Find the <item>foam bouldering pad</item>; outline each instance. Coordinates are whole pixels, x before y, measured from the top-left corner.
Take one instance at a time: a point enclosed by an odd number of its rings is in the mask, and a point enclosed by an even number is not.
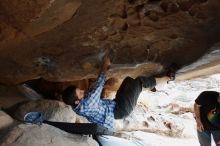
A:
[[[42,123],[45,123],[53,126],[65,131],[69,133],[77,134],[94,135],[113,135],[114,133],[115,132],[111,129],[109,129],[95,123],[73,123],[59,122],[45,121]]]

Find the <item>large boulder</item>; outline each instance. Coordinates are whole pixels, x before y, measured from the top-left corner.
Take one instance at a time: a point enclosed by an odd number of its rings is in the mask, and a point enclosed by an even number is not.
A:
[[[36,125],[30,125],[20,124],[11,131],[4,137],[3,136],[3,140],[0,144],[2,146],[98,146],[98,143],[90,137],[82,135],[78,135],[67,133],[50,125],[44,124],[40,126]]]
[[[22,121],[24,116],[27,112],[32,112],[36,111],[44,113],[43,114],[45,119],[50,121],[63,122],[68,122],[75,123],[76,119],[76,113],[72,110],[71,106],[67,105],[62,102],[53,100],[39,100],[35,101],[29,101],[18,106],[11,111],[14,118],[15,117],[17,119]]]

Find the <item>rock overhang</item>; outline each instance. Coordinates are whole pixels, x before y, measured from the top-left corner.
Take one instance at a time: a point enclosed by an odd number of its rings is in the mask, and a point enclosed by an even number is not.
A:
[[[99,0],[95,2],[91,0],[84,1],[76,0],[31,1],[22,3],[18,8],[19,1],[8,2],[4,0],[0,3],[1,11],[1,20],[0,24],[1,32],[0,47],[1,45],[0,64],[1,69],[0,74],[0,82],[4,84],[18,84],[32,79],[41,78],[51,81],[71,81],[94,77],[98,74],[98,67],[104,54],[110,49],[113,56],[112,67],[108,76],[116,76],[122,78],[127,75],[134,76],[144,74],[149,76],[163,73],[170,65],[175,64],[180,68],[195,61],[197,59],[205,54],[218,41],[220,19],[218,14],[220,6],[219,0],[177,0],[173,1],[169,0],[132,0],[109,1]]]

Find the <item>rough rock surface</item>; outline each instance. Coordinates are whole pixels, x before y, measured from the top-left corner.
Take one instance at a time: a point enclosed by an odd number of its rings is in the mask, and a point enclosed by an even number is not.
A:
[[[220,73],[220,62],[219,58],[220,54],[220,43],[218,42],[213,46],[207,54],[201,57],[193,63],[187,66],[186,66],[179,70],[177,74],[178,74],[177,79],[180,80],[184,80],[188,79],[197,78],[203,76],[207,76],[211,74],[215,74]]]
[[[94,77],[98,71],[98,66],[103,55],[109,51],[105,48],[111,49],[110,53],[113,59],[112,69],[109,75],[123,77],[127,75],[136,76],[142,74],[150,75],[161,73],[169,66],[174,64],[178,67],[191,63],[204,54],[212,46],[219,40],[220,9],[220,4],[219,0],[116,0],[84,0],[48,0],[44,1],[36,0],[13,0],[15,1],[2,0],[0,3],[0,65],[0,83],[9,84],[17,84],[31,79],[42,78],[53,81],[71,81],[86,78]]]
[[[44,145],[51,146],[98,146],[98,143],[90,137],[81,135],[76,135],[67,133],[47,124],[43,124],[42,126],[34,125],[30,125],[20,124],[7,134],[2,140],[3,140],[0,144],[2,146],[46,146]]]
[[[7,134],[14,126],[16,126],[17,123],[7,114],[3,111],[0,110],[0,122],[1,120],[0,125],[0,138],[1,136],[0,140],[0,144],[1,143],[3,136]]]
[[[14,107],[15,108],[11,110],[13,117],[14,117],[19,120],[23,120],[24,115],[28,112],[38,111],[43,113],[44,116],[46,120],[60,122],[66,122],[75,123],[76,121],[76,114],[72,109],[71,107],[67,105],[62,102],[51,100],[39,100],[35,101],[29,101],[18,106]]]
[[[0,109],[5,109],[10,107],[14,105],[28,100],[28,98],[27,98],[22,94],[20,88],[21,90],[20,86],[6,86],[0,85]],[[22,91],[24,91],[23,89]]]
[[[11,125],[12,124],[14,120],[7,114],[4,112],[0,110],[0,122],[1,120],[0,125],[0,130],[2,130],[2,129],[7,127]]]

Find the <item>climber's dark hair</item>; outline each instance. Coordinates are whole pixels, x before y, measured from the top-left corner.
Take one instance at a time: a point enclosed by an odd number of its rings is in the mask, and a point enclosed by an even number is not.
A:
[[[76,86],[72,85],[68,87],[62,92],[62,98],[63,102],[67,104],[67,105],[71,105],[74,109],[77,105],[76,103],[75,105],[75,101],[79,99],[78,98],[76,95],[76,91],[75,93],[76,89]]]

